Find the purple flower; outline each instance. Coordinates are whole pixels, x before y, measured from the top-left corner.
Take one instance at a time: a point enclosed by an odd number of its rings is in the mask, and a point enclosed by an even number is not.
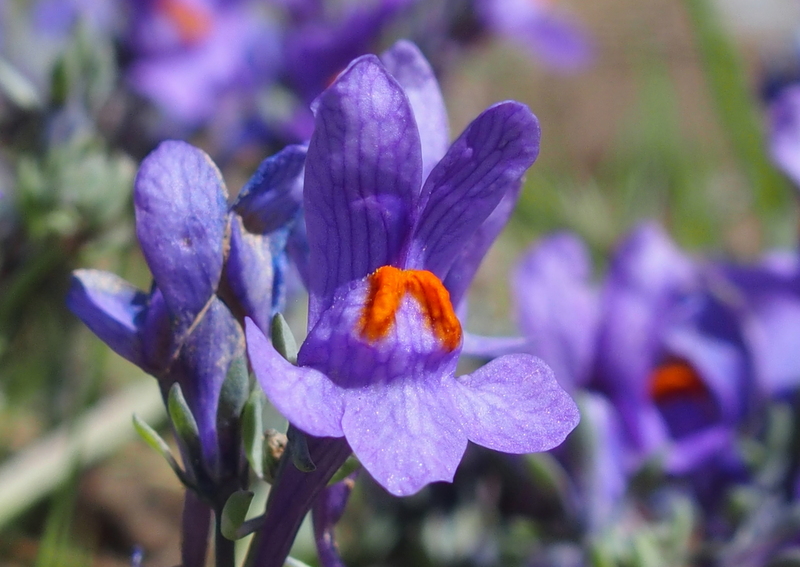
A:
[[[259,12],[253,2],[216,0],[148,0],[141,2],[132,2],[132,18],[128,42],[135,59],[127,71],[127,78],[134,90],[151,100],[180,125],[196,126],[219,114],[228,99],[236,99],[235,107],[244,104],[242,100],[252,93],[255,87],[273,80],[277,70],[279,46],[276,27]]]
[[[593,51],[587,32],[583,29],[567,15],[554,8],[548,0],[476,0],[476,9],[483,22],[495,33],[517,42],[534,56],[555,70],[572,71],[584,68],[592,59]]]
[[[381,0],[365,6],[355,3],[342,10],[340,14],[333,14],[329,6],[327,10],[320,2],[296,2],[289,5],[290,23],[285,32],[284,43],[284,67],[288,83],[304,101],[309,102],[316,98],[353,59],[369,52],[387,26],[394,21],[403,10],[412,4],[414,0]]]
[[[579,240],[567,234],[546,239],[526,256],[514,276],[515,290],[522,315],[521,324],[531,341],[533,352],[560,371],[566,385],[587,387],[608,396],[620,417],[627,444],[627,470],[632,470],[645,458],[661,456],[667,471],[678,474],[688,472],[720,455],[731,456],[735,427],[747,413],[752,377],[749,354],[744,341],[738,310],[719,293],[709,275],[671,243],[663,232],[653,224],[644,224],[632,232],[619,247],[607,274],[602,293],[598,294],[591,283],[589,258]]]
[[[800,188],[800,85],[794,85],[786,88],[771,102],[769,110],[769,136],[772,159],[778,166],[792,181],[796,186]]]
[[[724,277],[734,286],[740,306],[743,331],[753,359],[753,370],[756,382],[755,389],[764,399],[784,398],[793,394],[800,385],[800,351],[797,347],[797,337],[800,330],[800,259],[795,251],[782,253],[771,253],[754,266],[742,266],[726,265],[720,267]]]
[[[272,243],[267,232],[251,232],[247,227],[253,223],[228,210],[227,192],[218,169],[206,154],[182,141],[165,141],[142,162],[135,181],[134,196],[137,235],[155,283],[147,294],[113,274],[96,270],[77,270],[67,299],[70,309],[112,349],[158,379],[165,397],[173,383],[179,384],[198,425],[203,454],[203,470],[194,470],[196,481],[206,475],[212,479],[238,474],[239,445],[231,447],[229,436],[239,439],[235,424],[219,423],[218,414],[222,386],[232,362],[244,356],[244,337],[241,322],[246,315],[259,325],[267,326],[276,308],[273,282],[277,280]],[[301,174],[305,148],[291,147],[265,162],[242,193],[246,196],[279,189]],[[239,210],[247,204],[238,203]]]
[[[309,248],[309,333],[300,350],[297,368],[282,359],[255,325],[247,324],[248,351],[256,376],[273,404],[297,427],[311,436],[345,439],[368,472],[394,495],[410,495],[432,481],[451,480],[469,440],[500,451],[515,453],[542,451],[557,446],[579,421],[576,407],[541,361],[525,354],[499,358],[468,376],[454,376],[462,341],[461,326],[453,310],[465,289],[462,283],[451,289],[446,285],[451,270],[478,238],[484,238],[480,229],[507,193],[516,191],[522,176],[538,155],[540,127],[525,105],[508,101],[489,108],[447,149],[447,129],[432,126],[446,124],[440,92],[428,64],[413,44],[400,42],[380,59],[368,55],[355,60],[315,102],[316,126],[306,161],[304,200]]]

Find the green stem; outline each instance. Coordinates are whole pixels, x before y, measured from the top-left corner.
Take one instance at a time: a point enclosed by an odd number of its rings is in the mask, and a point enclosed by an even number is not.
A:
[[[751,187],[754,205],[766,228],[771,228],[771,220],[791,205],[791,193],[786,182],[772,165],[767,154],[762,124],[757,102],[753,97],[745,77],[745,73],[738,55],[709,0],[682,0],[694,31],[696,45],[702,60],[706,77],[722,128],[729,141],[735,157]]]

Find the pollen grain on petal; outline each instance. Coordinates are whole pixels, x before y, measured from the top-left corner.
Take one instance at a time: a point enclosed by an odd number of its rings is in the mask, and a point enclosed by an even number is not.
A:
[[[423,270],[403,270],[390,266],[383,266],[369,276],[369,290],[360,321],[361,335],[372,343],[386,336],[394,324],[397,312],[406,294],[410,294],[418,303],[430,329],[448,351],[452,351],[460,344],[462,336],[461,326],[451,304],[449,293],[439,279],[433,273]]]
[[[657,367],[650,376],[650,395],[654,401],[659,402],[672,398],[682,396],[705,396],[708,392],[707,388],[693,367],[683,360],[673,360],[665,363]]]

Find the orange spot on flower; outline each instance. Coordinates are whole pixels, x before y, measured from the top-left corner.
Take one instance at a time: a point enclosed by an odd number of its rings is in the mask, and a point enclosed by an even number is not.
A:
[[[459,346],[462,336],[461,326],[454,312],[448,292],[438,278],[429,271],[419,270],[402,270],[389,266],[383,266],[369,276],[370,287],[360,322],[361,335],[370,341],[374,342],[386,336],[395,322],[396,314],[406,294],[411,294],[421,307],[429,328],[439,339],[447,350],[451,351]]]
[[[160,0],[159,4],[159,8],[165,15],[175,26],[183,42],[191,44],[199,41],[206,37],[212,28],[212,17],[208,12],[197,6],[193,6],[181,0]]]
[[[704,396],[709,392],[697,373],[689,364],[683,361],[672,361],[663,364],[656,368],[650,378],[650,395],[656,402],[679,396]]]

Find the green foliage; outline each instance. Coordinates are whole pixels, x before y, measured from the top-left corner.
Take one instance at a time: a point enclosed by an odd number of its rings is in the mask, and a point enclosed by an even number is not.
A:
[[[176,381],[169,390],[167,405],[168,413],[176,434],[180,442],[184,446],[190,460],[190,464],[187,468],[193,471],[198,472],[203,470],[203,458],[201,442],[197,423],[185,399],[180,385]]]
[[[265,399],[263,394],[259,388],[254,388],[245,404],[241,416],[242,440],[245,454],[251,469],[259,478],[263,479],[265,468],[264,463],[265,453],[264,449],[263,410]]]
[[[736,158],[737,163],[747,177],[753,197],[753,203],[762,221],[762,229],[770,233],[771,244],[779,235],[774,234],[774,222],[780,220],[793,198],[788,185],[770,162],[766,153],[766,142],[757,104],[746,79],[740,57],[709,0],[684,0],[683,4],[693,27],[696,43],[704,64],[706,80],[716,106],[717,114]]]
[[[272,318],[271,333],[272,343],[276,350],[287,360],[293,364],[297,364],[297,358],[298,348],[297,343],[289,326],[282,314],[278,313]]]
[[[250,491],[235,491],[228,499],[223,508],[220,520],[220,529],[223,536],[228,539],[233,541],[242,538],[244,534],[240,535],[239,531],[244,523],[250,504],[253,499],[254,493]]]
[[[172,454],[171,450],[166,442],[156,431],[145,422],[141,420],[138,416],[134,414],[132,419],[134,428],[138,434],[145,442],[149,446],[164,457],[170,467],[183,484],[188,486],[190,484],[184,472]]]
[[[62,238],[78,238],[96,234],[121,217],[130,199],[130,190],[135,170],[132,160],[121,154],[108,155],[104,150],[102,143],[87,133],[73,136],[66,143],[55,145],[41,158],[22,156],[18,163],[17,196],[18,210],[31,238],[40,241],[53,237]]]

